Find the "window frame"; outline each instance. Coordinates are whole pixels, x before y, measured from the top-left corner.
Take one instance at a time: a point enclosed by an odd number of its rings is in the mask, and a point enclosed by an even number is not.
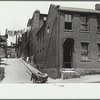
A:
[[[67,13],[64,14],[64,30],[71,31],[73,30],[73,14]],[[71,23],[71,29],[66,28],[66,24],[69,23]],[[71,14],[71,18],[68,17],[67,20],[69,21],[66,21],[66,17],[65,16],[70,16]],[[68,20],[69,18],[70,20],[71,21]]]
[[[81,42],[81,61],[86,62],[90,62],[90,58],[89,60],[90,56],[89,58],[90,51],[89,48],[90,42],[88,41],[81,41],[80,44]],[[85,50],[82,48],[82,43],[87,44],[87,50]],[[87,54],[84,54],[84,56],[82,56],[83,54],[82,53],[84,50],[84,53],[87,52]],[[86,57],[86,55],[87,55],[87,56]]]
[[[87,15],[80,15],[80,31],[87,32],[89,31],[89,16]],[[82,17],[83,19],[84,20],[85,17],[86,19],[87,20],[83,21],[82,22]],[[82,27],[87,27],[87,29],[82,29]]]
[[[97,43],[98,49],[98,62],[100,62],[100,43]]]
[[[98,18],[99,20],[100,21],[100,16],[97,16],[97,33],[100,33],[100,31],[98,31],[98,28],[100,28],[100,22],[99,23],[98,25]]]

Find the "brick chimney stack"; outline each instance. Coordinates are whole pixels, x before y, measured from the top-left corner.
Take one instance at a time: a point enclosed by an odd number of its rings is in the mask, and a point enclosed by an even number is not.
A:
[[[39,21],[40,11],[38,10],[36,10],[33,15],[33,16],[32,20],[33,19],[32,23],[32,27],[35,28],[39,28]]]
[[[100,4],[96,4],[95,6],[95,10],[99,10],[100,12]]]

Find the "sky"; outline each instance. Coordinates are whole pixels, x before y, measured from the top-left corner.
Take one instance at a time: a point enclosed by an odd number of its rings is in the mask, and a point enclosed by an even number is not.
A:
[[[71,1],[72,2],[66,1],[67,2],[63,1],[54,2],[52,1],[0,1],[0,34],[3,35],[5,34],[5,31],[6,29],[11,30],[18,30],[23,29],[27,27],[27,23],[30,18],[32,18],[34,11],[38,9],[39,11],[40,9],[40,13],[48,14],[48,9],[49,11],[50,4],[61,5],[59,6],[70,7],[84,8],[91,9],[95,9],[95,4],[100,3],[100,2],[96,2],[95,0],[95,2],[91,1],[86,2],[85,0],[85,2]],[[15,37],[9,37],[8,40],[8,44],[9,46],[11,42],[14,42],[15,44]]]

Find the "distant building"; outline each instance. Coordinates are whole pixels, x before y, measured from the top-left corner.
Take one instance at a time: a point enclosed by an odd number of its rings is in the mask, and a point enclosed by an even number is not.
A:
[[[6,35],[0,35],[0,57],[4,57],[2,58],[6,57],[6,52],[7,40],[8,36]]]
[[[7,46],[6,49],[6,57],[9,58],[14,58],[18,57],[18,48],[16,43],[11,43],[11,46]]]
[[[47,14],[41,14],[39,10],[36,10],[33,15],[32,19],[31,20],[31,30],[29,34],[29,46],[30,50],[29,51],[29,55],[31,59],[35,64],[36,62],[36,34],[38,31],[44,24],[46,22]]]

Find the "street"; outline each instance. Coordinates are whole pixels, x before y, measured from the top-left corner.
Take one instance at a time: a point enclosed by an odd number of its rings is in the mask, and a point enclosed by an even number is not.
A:
[[[34,84],[31,80],[30,82],[31,75],[30,70],[29,72],[28,68],[33,68],[36,73],[37,69],[31,66],[29,65],[31,64],[27,64],[24,60],[16,58],[10,58],[8,59],[2,59],[5,61],[2,63],[6,63],[8,65],[1,65],[1,67],[4,67],[5,71],[4,77],[2,81],[1,80],[1,84],[4,83],[4,84],[7,83],[12,83],[21,84],[19,83],[24,84],[28,84],[26,83],[30,84]],[[61,79],[53,79],[50,77],[48,77],[48,81],[44,84],[48,84],[52,83],[50,84],[59,83],[100,83],[100,74],[94,74],[96,75],[91,75],[81,76],[80,78],[66,79],[65,80],[60,78]]]
[[[31,76],[28,72],[27,68],[25,66],[19,59],[15,58],[13,59],[7,59],[6,61],[6,59],[4,60],[8,63],[7,64],[5,67],[5,76],[3,80],[2,79],[1,83],[32,83],[30,80]]]

